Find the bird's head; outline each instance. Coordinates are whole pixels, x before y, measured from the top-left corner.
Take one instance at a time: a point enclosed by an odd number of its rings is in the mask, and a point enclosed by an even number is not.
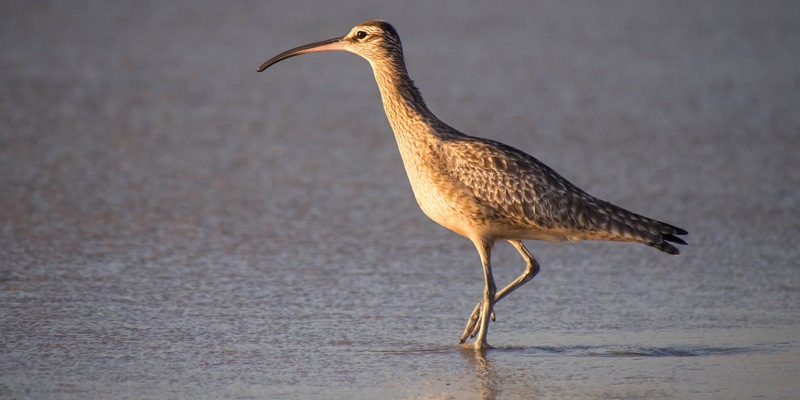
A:
[[[366,21],[355,26],[347,35],[301,46],[291,49],[279,54],[267,61],[258,68],[259,73],[274,64],[285,59],[302,54],[320,51],[339,50],[348,51],[359,55],[372,63],[395,59],[402,62],[402,47],[398,34],[392,25],[383,21]]]

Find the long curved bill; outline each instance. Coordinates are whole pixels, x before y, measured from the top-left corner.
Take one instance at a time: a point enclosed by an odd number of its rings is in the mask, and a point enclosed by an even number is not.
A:
[[[320,51],[339,50],[344,50],[344,37],[338,37],[301,46],[291,49],[279,54],[265,62],[258,68],[257,72],[261,72],[263,71],[272,65],[288,58],[303,54]]]

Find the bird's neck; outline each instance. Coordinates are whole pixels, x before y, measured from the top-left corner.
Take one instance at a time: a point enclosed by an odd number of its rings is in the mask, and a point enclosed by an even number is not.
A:
[[[409,76],[402,59],[387,59],[372,63],[374,74],[379,87],[385,111],[402,151],[402,147],[412,143],[429,142],[433,140],[440,140],[457,132],[438,119],[428,108],[420,93]]]

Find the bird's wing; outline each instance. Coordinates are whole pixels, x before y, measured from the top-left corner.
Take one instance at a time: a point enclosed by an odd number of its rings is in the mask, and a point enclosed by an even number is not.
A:
[[[443,152],[450,175],[462,183],[483,206],[491,211],[495,219],[525,229],[536,229],[562,232],[565,238],[572,240],[591,239],[640,242],[671,254],[678,254],[679,250],[667,242],[687,244],[675,235],[686,235],[685,230],[632,212],[590,195],[535,158],[513,147],[494,141],[469,137],[462,137],[443,142]]]
[[[586,212],[588,203],[599,201],[571,183],[537,159],[513,147],[494,141],[469,137],[461,137],[457,139],[443,142],[443,148],[449,173],[469,189],[475,197],[487,207],[495,211],[495,217],[505,217],[543,228],[554,229],[587,229],[602,224],[602,220],[592,221],[592,218],[606,219],[603,215],[594,215]]]

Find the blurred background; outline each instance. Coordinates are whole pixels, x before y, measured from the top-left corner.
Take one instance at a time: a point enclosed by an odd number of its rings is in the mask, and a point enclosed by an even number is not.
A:
[[[800,367],[800,246],[800,7],[793,1],[569,2],[500,1],[489,4],[372,2],[55,2],[3,2],[0,15],[0,396],[8,398],[221,398],[581,398],[591,394],[610,397],[682,398],[791,397]],[[259,64],[285,49],[347,33],[352,26],[367,19],[389,20],[401,34],[409,72],[435,114],[464,133],[500,140],[532,154],[587,191],[616,204],[689,230],[689,245],[677,259],[641,246],[613,243],[529,244],[543,268],[536,280],[501,303],[489,342],[503,349],[483,356],[464,355],[454,345],[484,285],[479,258],[471,243],[426,219],[415,203],[368,63],[354,55],[336,51],[293,58],[257,75]],[[498,244],[494,261],[499,286],[515,278],[524,267],[512,247]]]

